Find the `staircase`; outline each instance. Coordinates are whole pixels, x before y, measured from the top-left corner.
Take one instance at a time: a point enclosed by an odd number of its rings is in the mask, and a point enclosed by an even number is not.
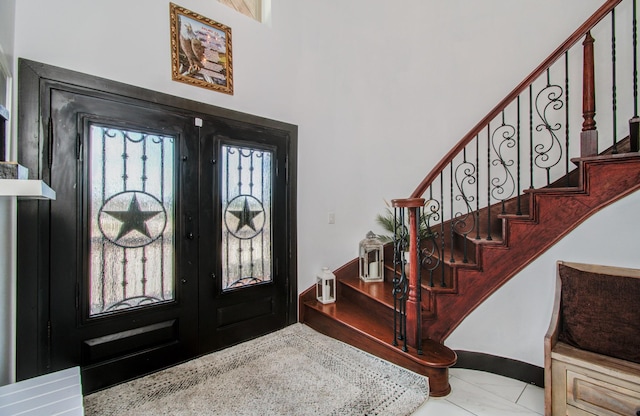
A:
[[[456,363],[456,353],[444,345],[444,341],[466,316],[506,282],[590,216],[606,206],[640,188],[640,148],[637,88],[637,68],[633,67],[633,80],[628,85],[616,82],[616,63],[624,53],[632,52],[632,62],[637,62],[636,1],[609,0],[464,137],[426,177],[410,197],[392,201],[397,218],[409,218],[408,226],[402,221],[397,227],[411,234],[409,247],[403,247],[399,237],[385,248],[385,282],[362,282],[358,276],[358,258],[334,271],[337,278],[337,301],[329,305],[315,301],[315,286],[300,294],[300,321],[322,332],[397,364],[429,377],[432,397],[449,394],[448,368]],[[595,118],[596,100],[595,67],[592,31],[603,25],[611,32],[610,51],[613,79],[605,81],[610,89],[609,110],[598,111],[611,133],[597,132]],[[582,86],[582,129],[578,134],[571,131],[575,116],[570,109],[570,85],[577,83],[570,75],[574,66],[584,68],[578,83]],[[616,19],[629,19],[633,33],[623,33],[616,26]],[[631,102],[618,101],[617,91],[634,91]],[[420,223],[431,230],[430,236],[421,240],[416,231]],[[630,122],[622,138],[618,139],[618,119]],[[409,249],[410,263],[405,264],[399,253]],[[610,138],[609,144],[598,138],[599,134]],[[406,321],[406,329],[395,324]]]
[[[322,304],[315,299],[315,286],[300,294],[300,307],[299,320],[316,330],[415,372],[429,377],[430,387],[430,395],[436,397],[447,395],[450,391],[448,380],[448,368],[456,363],[456,354],[441,343],[429,340],[424,341],[422,354],[418,354],[416,348],[408,347],[406,352],[394,345],[393,316],[392,275],[393,271],[387,268],[384,282],[362,282],[358,276],[358,260],[355,259],[334,272],[337,280],[337,302],[329,304]]]

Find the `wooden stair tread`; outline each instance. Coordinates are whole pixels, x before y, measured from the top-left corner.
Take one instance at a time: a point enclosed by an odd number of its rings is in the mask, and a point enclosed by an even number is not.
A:
[[[404,355],[421,364],[429,367],[440,368],[446,368],[454,365],[457,359],[455,352],[442,344],[428,339],[423,340],[423,354],[419,355],[415,349],[409,347],[407,352],[403,352],[399,346],[392,346],[393,336],[393,329],[381,323],[364,308],[360,307],[348,302],[340,302],[339,299],[336,303],[328,304],[323,304],[315,300],[308,300],[304,302],[307,307],[312,308],[359,333],[366,336],[372,340],[384,345],[391,349],[396,349],[398,354]]]
[[[339,280],[339,283],[346,285],[375,301],[392,308],[394,303],[393,292],[392,294],[393,286],[391,282],[384,281],[380,282],[365,282],[357,276],[348,275]]]
[[[508,250],[509,255],[499,247],[489,244],[483,245],[478,262],[483,266],[476,270],[469,268],[458,268],[455,278],[456,293],[464,293],[464,296],[439,296],[439,291],[431,290],[436,300],[428,298],[431,303],[429,309],[430,319],[423,321],[423,330],[434,340],[444,340],[471,311],[520,270],[521,266],[536,258],[558,241],[571,230],[603,207],[640,188],[640,153],[626,153],[604,156],[595,156],[571,160],[579,162],[579,181],[577,186],[563,186],[560,182],[554,187],[523,190],[531,199],[531,218],[509,215],[501,216],[506,220],[504,224],[505,240],[504,248]]]

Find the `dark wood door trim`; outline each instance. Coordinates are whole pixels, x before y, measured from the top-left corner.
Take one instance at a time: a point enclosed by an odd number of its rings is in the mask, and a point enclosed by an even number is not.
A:
[[[50,148],[55,145],[49,133],[49,98],[53,89],[68,90],[100,97],[118,102],[144,106],[183,115],[211,120],[219,131],[250,125],[253,131],[269,131],[286,138],[288,156],[287,167],[289,181],[286,192],[286,211],[289,227],[285,232],[289,243],[286,268],[288,307],[286,318],[288,324],[297,321],[297,259],[296,220],[297,126],[281,122],[201,103],[28,60],[19,59],[18,115],[19,162],[29,169],[30,178],[39,178],[50,184]],[[19,201],[18,206],[18,219],[17,344],[17,377],[19,381],[49,371],[50,291],[49,267],[50,227],[50,201]]]

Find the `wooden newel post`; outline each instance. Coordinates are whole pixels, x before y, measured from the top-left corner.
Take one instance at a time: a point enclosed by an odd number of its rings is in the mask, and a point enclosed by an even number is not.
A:
[[[409,269],[408,273],[409,285],[406,308],[406,324],[407,328],[406,339],[408,346],[421,350],[422,319],[421,310],[421,298],[420,293],[421,289],[419,279],[419,269],[420,265],[418,259],[417,230],[420,208],[424,206],[425,200],[422,198],[410,198],[391,201],[394,207],[407,208],[409,216]]]
[[[583,118],[583,122],[581,136],[581,157],[594,156],[598,154],[598,133],[596,129],[596,125],[595,116],[596,112],[595,93],[594,45],[594,39],[588,31],[583,44]]]

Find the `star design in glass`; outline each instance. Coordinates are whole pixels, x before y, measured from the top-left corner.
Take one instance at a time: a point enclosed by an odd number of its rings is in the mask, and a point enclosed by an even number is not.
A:
[[[256,231],[254,220],[255,217],[262,213],[262,210],[251,210],[247,199],[245,196],[242,210],[229,210],[228,212],[234,216],[239,220],[235,231],[236,233],[244,227],[246,226],[250,227],[254,231]]]
[[[142,211],[139,204],[135,193],[134,193],[127,211],[102,211],[121,222],[122,222],[118,235],[114,241],[116,241],[133,231],[137,231],[149,238],[152,238],[146,222],[163,211]]]

